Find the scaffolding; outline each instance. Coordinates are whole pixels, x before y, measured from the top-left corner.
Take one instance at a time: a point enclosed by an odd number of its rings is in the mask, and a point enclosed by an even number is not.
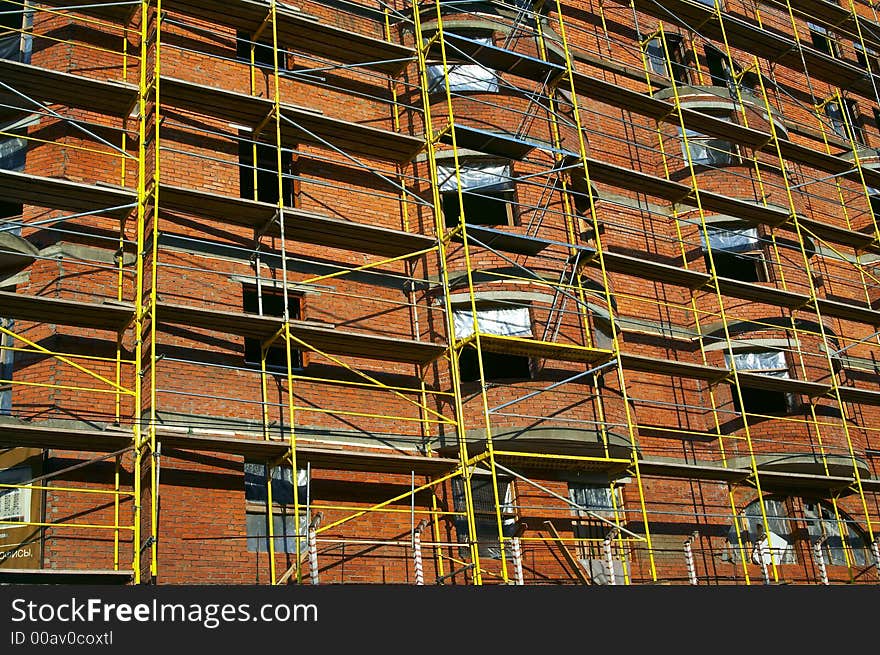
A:
[[[240,582],[227,553],[246,542],[258,582],[274,584],[386,580],[419,584],[686,584],[877,583],[877,534],[880,283],[880,156],[867,143],[880,140],[854,108],[859,101],[880,115],[880,26],[872,4],[743,0],[482,2],[222,2],[216,0],[6,1],[0,12],[21,16],[19,58],[0,58],[0,138],[26,142],[27,163],[18,170],[0,165],[0,202],[19,208],[0,219],[0,349],[15,367],[0,366],[0,393],[11,391],[11,409],[0,409],[0,457],[47,452],[26,480],[0,481],[0,489],[42,499],[24,514],[0,518],[43,550],[33,569],[0,566],[0,580],[181,582],[193,547],[193,575]],[[222,480],[202,494],[198,476],[243,475],[246,501],[229,501]],[[71,49],[64,67],[54,59],[62,45]]]

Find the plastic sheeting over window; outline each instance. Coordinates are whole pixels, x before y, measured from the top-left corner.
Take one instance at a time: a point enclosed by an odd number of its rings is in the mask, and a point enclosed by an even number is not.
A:
[[[847,561],[844,543],[841,537],[841,524],[843,524],[843,530],[847,533],[846,542],[853,563],[859,566],[865,566],[867,562],[866,552],[867,544],[865,538],[850,524],[846,522],[845,516],[841,515],[841,522],[837,521],[832,508],[819,504],[804,502],[804,516],[811,542],[815,543],[822,540],[822,549],[827,563],[834,565],[847,565]]]
[[[472,190],[478,193],[499,193],[513,190],[513,183],[509,164],[468,162],[459,165],[459,175],[464,190]],[[437,165],[437,173],[441,192],[457,191],[458,187],[454,166]]]
[[[21,36],[17,33],[16,33],[0,37],[0,59],[5,60],[18,61],[22,61],[21,42]]]
[[[793,538],[784,500],[764,499],[764,507],[767,518],[767,526],[770,531],[769,535],[765,534],[763,518],[759,501],[754,501],[747,506],[741,516],[739,538],[735,527],[731,527],[728,533],[728,542],[733,559],[739,560],[739,542],[741,541],[747,555],[757,564],[762,562],[761,554],[763,550],[763,562],[769,564],[771,560],[771,553],[777,564],[796,563],[795,551],[792,545]]]
[[[696,165],[704,165],[715,166],[731,164],[735,153],[735,146],[727,141],[705,135],[699,132],[687,129],[686,133],[687,139],[687,148],[682,138],[682,157],[687,163],[689,151],[692,163]]]
[[[789,377],[787,360],[784,352],[780,351],[755,351],[751,352],[738,352],[734,353],[734,360],[737,370],[755,372],[773,376],[787,378]],[[728,367],[732,369],[730,354],[725,352],[725,357]]]
[[[266,464],[258,462],[244,462],[244,471],[245,495],[247,501],[265,503],[267,499]],[[272,467],[272,500],[275,505],[290,505],[294,504],[292,468],[283,467]],[[297,491],[300,503],[305,505],[308,480],[308,472],[304,469],[299,469],[297,475]]]
[[[613,518],[615,507],[611,486],[569,483],[569,497],[572,502],[592,512],[608,518]],[[573,513],[582,518],[590,516],[581,510],[572,508]]]
[[[456,92],[480,91],[494,93],[498,91],[498,80],[494,71],[477,64],[449,64],[448,69],[449,91]],[[427,67],[429,82],[429,91],[433,92],[445,89],[442,65],[432,65]],[[472,37],[468,39],[479,44],[492,45],[493,41],[491,36],[485,37]]]
[[[0,138],[0,170],[23,171],[25,166],[27,145],[27,141],[20,137],[4,138]]]
[[[273,509],[273,532],[276,552],[296,552],[296,539],[300,538],[300,552],[305,552],[306,546],[305,539],[309,522],[306,505],[307,501],[308,471],[302,468],[297,471],[296,491],[300,505],[300,513],[298,530],[293,510],[294,497],[292,468],[272,467],[271,479],[273,507],[281,506],[281,510]],[[257,462],[244,462],[245,501],[265,504],[267,500],[267,468],[265,464]],[[247,549],[251,552],[268,552],[268,515],[265,510],[257,512],[248,512],[246,518]]]
[[[757,249],[760,245],[757,228],[750,228],[740,229],[717,227],[708,227],[707,229],[709,244],[714,251],[716,249],[731,252],[753,251]],[[706,249],[706,242],[705,235],[701,235],[701,242],[704,249]]]
[[[480,333],[507,336],[532,336],[531,320],[528,308],[477,308],[477,320]],[[469,307],[453,309],[453,316],[456,338],[464,338],[473,334],[473,315]]]
[[[14,341],[13,337],[5,333],[0,335],[0,345],[7,347],[0,350],[0,380],[13,380],[14,351],[10,349],[13,345]],[[12,405],[12,384],[0,381],[0,416],[10,414]],[[0,326],[12,331],[13,327],[13,319],[0,318]]]

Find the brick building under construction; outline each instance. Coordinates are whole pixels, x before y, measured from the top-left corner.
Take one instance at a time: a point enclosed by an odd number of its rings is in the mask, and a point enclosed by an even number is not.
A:
[[[880,550],[880,16],[870,0],[305,0],[294,5],[274,0],[4,0],[0,13],[0,582],[342,584],[878,584]]]

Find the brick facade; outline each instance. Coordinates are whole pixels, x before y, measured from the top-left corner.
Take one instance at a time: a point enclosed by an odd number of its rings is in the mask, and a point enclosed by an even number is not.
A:
[[[152,2],[133,12],[108,6],[82,14],[38,10],[33,16],[32,55],[13,82],[30,92],[3,100],[2,121],[33,114],[23,172],[0,171],[0,199],[17,207],[7,218],[40,253],[27,266],[0,272],[0,292],[32,302],[0,309],[16,336],[9,416],[0,416],[4,469],[23,461],[47,480],[34,483],[31,528],[4,529],[0,553],[39,543],[33,570],[134,570],[134,582],[266,584],[296,566],[295,539],[277,533],[302,531],[319,513],[317,552],[320,583],[415,583],[412,531],[421,522],[426,585],[515,582],[512,537],[518,535],[524,584],[606,584],[609,546],[617,584],[689,584],[688,539],[698,584],[820,583],[818,539],[831,583],[877,583],[871,540],[878,521],[877,280],[878,227],[871,200],[877,182],[878,100],[867,92],[854,44],[855,19],[836,22],[837,57],[826,62],[811,44],[807,16],[766,3],[727,0],[722,21],[702,2],[683,0],[678,22],[659,15],[651,3],[570,2],[545,4],[535,15],[498,2],[443,13],[444,36],[425,54],[431,67],[490,37],[495,47],[473,52],[499,86],[495,90],[423,90],[410,3],[385,16],[364,3],[344,10],[314,2],[276,14],[281,75],[274,77],[271,11],[262,29],[251,4],[167,1],[159,25]],[[447,169],[509,165],[508,186],[456,193],[456,181],[436,180],[430,164]],[[280,464],[310,471],[298,492],[295,474],[272,485],[276,559],[269,562],[265,479],[249,480],[245,463]],[[460,333],[475,307],[481,319],[526,312],[531,334]],[[661,28],[678,80],[641,49]],[[786,53],[765,54],[796,31],[808,53],[806,71]],[[723,230],[753,234],[750,248],[726,250],[712,236]],[[436,7],[422,4],[419,22],[426,38],[438,31]],[[844,97],[858,108],[842,125],[826,108]],[[479,581],[466,543],[469,520],[479,541]],[[705,115],[730,122],[729,140],[708,132]],[[758,547],[768,526],[776,552],[763,568]],[[783,363],[765,374],[749,366],[757,352]],[[263,341],[269,367],[265,375],[245,344]],[[286,296],[292,336],[288,369],[281,311]],[[586,485],[589,516],[564,503]],[[382,63],[386,37],[404,53],[399,64]],[[724,86],[715,78],[720,61],[741,74]],[[256,68],[250,66],[247,41],[259,31]],[[878,21],[868,3],[858,3],[859,21]],[[461,199],[465,226],[446,217]],[[463,493],[461,466],[472,476],[473,495]],[[302,580],[313,572],[301,539]],[[279,190],[290,214],[277,221]],[[0,568],[26,568],[10,555]],[[37,181],[29,194],[15,176]],[[510,69],[488,70],[506,56]],[[86,321],[89,306],[106,312]],[[507,548],[500,558],[498,524]]]

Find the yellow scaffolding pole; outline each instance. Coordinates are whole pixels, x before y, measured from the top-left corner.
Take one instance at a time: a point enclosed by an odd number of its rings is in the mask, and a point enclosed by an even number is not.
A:
[[[714,385],[707,385],[713,420],[713,428],[718,440],[722,466],[728,466],[725,436],[722,431]],[[695,291],[689,294],[689,311],[693,318],[702,364],[709,364],[705,346],[706,337],[700,318],[701,312],[698,308]],[[675,203],[671,210],[683,268],[690,271],[690,264],[688,260],[678,207]],[[655,33],[642,40],[640,44],[641,58],[645,73],[648,94],[654,97],[654,87],[651,80],[647,49],[648,44],[657,35]],[[666,180],[671,180],[671,171],[660,121],[656,123],[657,140]],[[741,532],[737,530],[737,545],[746,586],[751,584]],[[727,494],[732,516],[735,523],[737,515],[735,493],[733,487],[727,483]],[[674,77],[670,61],[666,59],[664,63],[670,80]],[[726,435],[729,440],[730,435]]]
[[[722,292],[719,285],[715,261],[709,237],[708,225],[703,207],[700,188],[683,114],[678,83],[673,76],[670,80],[675,111],[677,115],[687,166],[691,180],[692,192],[700,221],[701,230],[705,243],[705,250],[714,293],[718,304],[726,347],[730,355],[729,369],[740,408],[745,408],[739,378],[739,374],[734,355],[733,342],[730,332],[728,319]],[[769,522],[762,492],[757,460],[753,446],[750,427],[747,413],[743,409],[742,414],[744,435],[748,450],[752,475],[757,492],[765,533],[770,534]],[[672,61],[662,22],[658,32],[666,61]],[[771,549],[771,562],[774,583],[779,581],[779,574],[775,555]]]
[[[617,359],[617,372],[622,404],[624,408],[632,458],[631,468],[635,476],[644,531],[651,580],[656,582],[658,578],[649,522],[647,516],[646,500],[639,462],[638,439],[635,429],[636,422],[632,416],[626,380],[623,367],[620,363],[621,349],[621,338],[615,319],[615,312],[604,255],[600,224],[594,196],[590,191],[592,187],[586,142],[574,77],[574,66],[566,32],[566,27],[561,0],[555,0],[559,36],[565,60],[565,72],[571,97],[572,111],[577,135],[578,151],[584,175],[589,202],[590,217],[592,221],[596,246],[596,258],[598,259],[607,311],[610,321],[613,357]]]
[[[464,414],[459,365],[459,350],[456,346],[456,334],[450,297],[450,283],[447,254],[447,241],[444,237],[445,228],[437,169],[436,148],[441,134],[447,130],[436,132],[434,126],[427,61],[431,47],[436,40],[440,45],[443,76],[446,89],[448,111],[451,111],[451,98],[449,94],[449,67],[443,35],[440,1],[436,0],[435,7],[438,19],[438,32],[432,37],[426,37],[422,25],[420,8],[413,2],[413,16],[414,32],[426,139],[425,146],[431,186],[432,211],[437,239],[444,307],[445,324],[449,346],[448,352],[450,383],[454,394],[455,427],[457,440],[468,534],[468,547],[473,569],[473,583],[481,586],[483,582],[483,573],[480,562],[471,480],[472,471],[465,465],[469,457],[464,422]],[[461,206],[460,172],[457,152],[454,148],[455,167],[459,189],[459,202]],[[453,130],[453,125],[451,120],[446,129]],[[473,287],[469,276],[469,289]],[[494,492],[497,500],[497,484]]]

